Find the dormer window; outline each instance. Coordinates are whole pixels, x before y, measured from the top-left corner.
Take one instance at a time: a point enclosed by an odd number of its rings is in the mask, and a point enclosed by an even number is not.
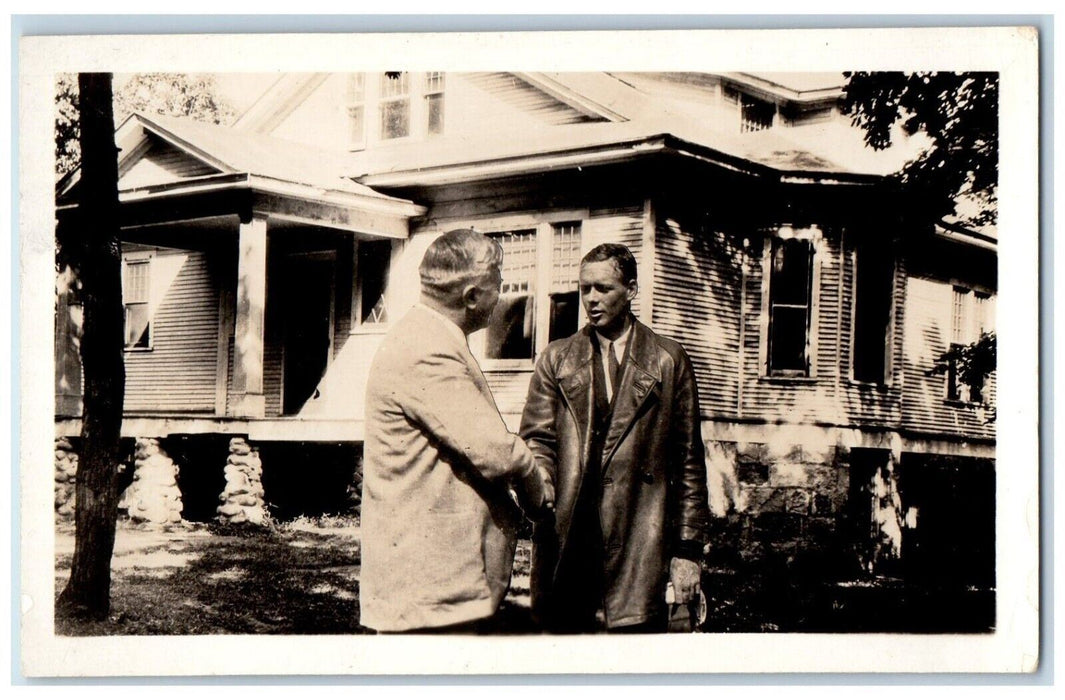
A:
[[[766,101],[743,94],[739,99],[741,118],[741,132],[753,132],[769,128],[773,125],[773,121],[776,110],[775,105],[771,102]]]
[[[759,131],[772,127],[777,109],[773,102],[761,99],[741,91],[732,85],[724,85],[722,89],[722,95],[725,102],[736,106],[739,112],[740,131],[745,133]]]
[[[382,74],[380,91],[381,97],[379,108],[380,112],[380,129],[381,139],[385,140],[406,137],[410,135],[410,81],[408,72],[387,72]]]

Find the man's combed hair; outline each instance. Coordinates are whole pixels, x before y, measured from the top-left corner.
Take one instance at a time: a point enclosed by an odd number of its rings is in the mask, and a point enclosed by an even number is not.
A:
[[[448,231],[435,240],[428,248],[419,267],[422,292],[433,298],[445,300],[460,292],[468,284],[475,283],[492,268],[501,265],[503,254],[501,246],[494,240],[471,228]]]
[[[622,281],[626,284],[637,280],[637,262],[631,251],[625,245],[614,243],[603,243],[591,249],[581,260],[581,265],[597,262],[613,261],[621,275]]]

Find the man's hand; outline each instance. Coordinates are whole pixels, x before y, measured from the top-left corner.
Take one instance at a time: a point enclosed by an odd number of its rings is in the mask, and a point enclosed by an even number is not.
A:
[[[672,557],[670,564],[670,581],[673,587],[676,604],[685,604],[698,598],[701,570],[699,563],[679,557]]]
[[[551,478],[546,468],[538,464],[533,469],[522,481],[522,485],[526,502],[522,505],[527,509],[527,514],[532,520],[537,520],[543,517],[554,508],[555,493]]]

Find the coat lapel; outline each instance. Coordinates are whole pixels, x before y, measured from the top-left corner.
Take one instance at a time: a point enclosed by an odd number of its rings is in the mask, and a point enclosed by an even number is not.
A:
[[[637,418],[644,403],[652,396],[657,397],[660,391],[661,378],[652,337],[649,330],[635,319],[628,361],[625,363],[614,401],[611,421],[604,444],[602,468],[605,472],[620,443]]]

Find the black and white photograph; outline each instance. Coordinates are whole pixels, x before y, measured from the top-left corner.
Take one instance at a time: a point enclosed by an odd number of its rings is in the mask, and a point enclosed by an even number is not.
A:
[[[24,343],[22,459],[23,584],[34,602],[22,617],[23,672],[29,676],[257,673],[567,673],[783,671],[1034,671],[1038,657],[1038,458],[1036,450],[1036,246],[1035,29],[1016,27],[963,29],[242,37],[38,37],[22,42],[23,324],[40,336]],[[473,658],[486,642],[515,654]]]

